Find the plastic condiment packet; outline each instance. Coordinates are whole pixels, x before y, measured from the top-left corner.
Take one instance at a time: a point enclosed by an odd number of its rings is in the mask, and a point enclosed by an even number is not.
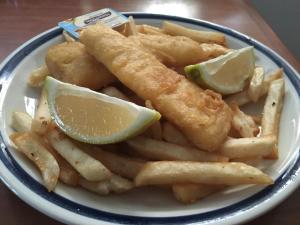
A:
[[[82,29],[87,26],[99,22],[103,23],[113,28],[117,28],[123,25],[128,22],[128,18],[121,14],[121,13],[109,8],[106,8],[93,12],[77,17],[69,19],[66,20],[58,23],[58,26],[62,28],[70,35],[75,39],[79,39],[79,34]]]

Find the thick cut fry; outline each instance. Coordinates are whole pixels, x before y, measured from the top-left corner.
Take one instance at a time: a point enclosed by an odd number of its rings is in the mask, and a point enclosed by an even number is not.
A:
[[[267,175],[258,169],[242,163],[215,163],[172,161],[161,161],[157,162],[147,162],[135,179],[135,184],[138,186],[150,185],[165,184],[189,183],[200,184],[216,184],[229,185],[252,184],[272,184],[273,180]]]
[[[155,108],[167,119],[178,127],[186,136],[190,140],[199,148],[209,151],[213,151],[217,149],[225,139],[230,128],[231,120],[231,110],[222,100],[220,95],[208,90],[204,91],[195,84],[163,65],[152,55],[126,37],[101,24],[88,26],[81,34],[80,40],[86,47],[86,49],[108,68],[125,85],[136,93],[145,100],[150,100]]]
[[[145,24],[141,25],[136,25],[137,29],[139,33],[154,35],[165,35],[165,34],[162,29],[158,28],[159,27],[152,26]]]
[[[29,76],[28,80],[28,84],[33,87],[42,87],[45,79],[50,73],[46,65],[42,65],[42,66],[32,71]]]
[[[160,121],[156,121],[149,129],[149,130],[151,133],[151,137],[157,140],[162,140],[162,126]],[[150,109],[154,109],[155,111],[155,109],[152,104],[150,100],[146,100],[145,102],[145,106]]]
[[[231,162],[241,162],[246,164],[257,168],[259,164],[262,160],[262,157],[251,157],[247,158],[239,158],[231,160]]]
[[[236,104],[232,104],[231,107],[233,114],[232,122],[232,126],[240,135],[240,136],[245,138],[248,137],[255,137],[259,132],[259,128],[251,116],[247,115],[239,109],[238,105]]]
[[[66,42],[54,46],[49,48],[47,52],[45,60],[48,68],[52,76],[57,79],[62,81],[80,86],[86,87],[92,89],[99,89],[104,87],[110,84],[115,81],[115,77],[100,63],[95,60],[95,58],[88,54],[85,48],[81,43],[77,42]]]
[[[101,195],[106,195],[110,193],[122,193],[127,191],[133,188],[134,186],[132,182],[126,179],[116,175],[112,175],[110,179],[103,181],[94,182],[81,178],[79,182],[79,183],[83,188]]]
[[[278,69],[269,75],[265,76],[265,78],[263,84],[263,88],[262,88],[260,93],[259,98],[265,96],[267,93],[270,86],[271,82],[280,78],[283,76],[283,71],[282,69]],[[234,94],[230,96],[225,99],[226,102],[229,103],[235,102],[237,105],[241,106],[251,102],[251,100],[248,94],[248,90],[249,89],[245,90],[236,94]]]
[[[62,32],[64,38],[66,42],[75,42],[75,39],[72,37],[64,30],[63,33]]]
[[[137,44],[138,43],[143,47],[156,56],[157,59],[163,63],[169,66],[184,66],[201,62],[226,53],[230,50],[219,45],[213,44],[199,44],[189,38],[181,36],[159,35],[150,35],[140,34],[133,36],[129,37],[129,41],[130,40]]]
[[[10,136],[11,139],[17,147],[17,151],[18,150],[23,153],[37,166],[41,173],[43,178],[44,184],[48,191],[52,191],[55,187],[57,183],[60,171],[59,165],[54,157],[49,152],[46,148],[33,133],[27,132],[22,133],[16,133]]]
[[[38,107],[35,113],[34,118],[32,121],[31,130],[41,135],[45,134],[50,125],[52,120],[51,117],[49,110],[47,98],[47,93],[45,88],[43,88],[43,89],[40,96]]]
[[[13,112],[12,117],[12,121],[11,125],[13,129],[14,129],[18,132],[23,132],[30,131],[32,122],[32,117],[28,114],[24,112]]]
[[[190,38],[198,42],[199,43],[215,43],[220,44],[225,46],[226,42],[225,35],[221,33],[209,31],[203,31],[190,29],[185,27],[168,21],[164,21],[162,24],[162,30],[166,33],[175,36],[185,36]]]
[[[102,93],[108,95],[112,97],[115,97],[126,101],[130,101],[130,99],[124,94],[116,88],[112,86],[108,86],[110,87],[107,87],[101,90]]]
[[[48,140],[44,140],[45,146],[46,146],[48,151],[52,154],[57,161],[60,168],[59,179],[62,182],[68,185],[75,186],[77,186],[79,182],[79,178],[80,178],[79,174],[64,158],[60,156],[56,150],[48,143]]]
[[[213,185],[195,184],[176,184],[172,185],[172,190],[175,197],[178,201],[182,203],[189,204],[194,202],[207,196],[223,189],[226,186],[220,185]]]
[[[236,138],[238,139],[233,138],[229,139],[221,146],[220,151],[221,154],[230,158],[242,158],[257,157],[266,156],[270,154],[275,144],[276,139],[274,135],[270,136],[261,137],[243,138]]]
[[[128,19],[128,23],[129,27],[128,25],[129,30],[128,34],[129,36],[133,35],[137,35],[138,33],[135,22],[132,16],[129,16]]]
[[[264,106],[263,113],[261,129],[261,136],[274,135],[275,135],[276,139],[276,143],[271,154],[267,157],[273,159],[279,158],[278,157],[278,138],[279,126],[282,108],[283,108],[284,88],[284,78],[273,81],[272,83],[271,83],[266,101]]]
[[[127,141],[127,144],[137,153],[147,158],[157,160],[181,160],[209,162],[227,162],[228,158],[220,155],[199,150],[195,148],[183,146],[172,144],[167,142],[159,141],[153,139],[141,137],[137,137]]]
[[[171,143],[180,145],[185,146],[191,146],[190,142],[187,139],[175,126],[168,122],[164,122],[162,128],[163,126],[163,139]]]
[[[74,186],[78,185],[79,175],[66,160],[61,157],[44,138],[37,136],[35,136],[43,146],[45,146],[47,150],[51,153],[56,160],[58,164],[60,169],[59,174],[59,180],[66,184]],[[31,129],[32,118],[26,113],[20,112],[14,112],[12,118],[12,127],[18,132],[29,132]]]
[[[262,90],[264,85],[263,86],[264,76],[264,69],[261,67],[257,67],[256,69],[255,67],[254,73],[251,79],[248,90],[248,95],[252,102],[257,102],[261,94],[260,94]]]
[[[98,147],[90,147],[88,146],[84,148],[84,151],[93,157],[101,162],[112,172],[124,177],[131,179],[135,178],[138,173],[144,165],[145,161],[126,156],[125,155],[117,154],[104,150]]]
[[[108,179],[111,175],[110,171],[100,162],[87,154],[79,148],[74,144],[62,133],[55,129],[52,129],[47,135],[49,141],[54,148],[64,159],[68,161],[79,174],[86,179],[90,181],[100,181]]]

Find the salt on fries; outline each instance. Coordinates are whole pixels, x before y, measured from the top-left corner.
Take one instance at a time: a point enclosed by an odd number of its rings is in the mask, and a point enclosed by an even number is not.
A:
[[[49,152],[46,148],[39,140],[34,133],[27,132],[22,133],[15,133],[10,136],[10,138],[17,147],[18,150],[26,155],[39,169],[41,171],[44,183],[48,190],[48,191],[52,191],[55,187],[58,180],[60,168],[55,158]]]
[[[232,159],[239,158],[244,158],[255,157],[266,156],[270,154],[271,153],[276,141],[275,135],[271,135],[271,136],[260,137],[244,138],[233,138],[229,139],[221,146],[220,153],[223,155],[228,157]]]
[[[277,143],[280,118],[283,102],[284,89],[283,70],[279,69],[265,77],[263,67],[256,67],[248,85],[239,93],[226,97],[226,101],[230,104],[232,113],[231,130],[228,137],[216,152],[211,153],[200,150],[194,146],[178,128],[164,118],[153,125],[140,135],[118,145],[113,145],[112,149],[106,146],[98,146],[77,142],[66,136],[57,128],[53,127],[48,108],[46,92],[42,90],[37,109],[33,119],[27,113],[17,112],[12,113],[12,127],[18,132],[9,136],[19,151],[23,153],[36,164],[42,175],[45,187],[50,191],[54,189],[58,179],[68,185],[81,187],[89,191],[102,195],[125,192],[140,186],[150,185],[171,188],[174,196],[180,202],[189,204],[221,190],[231,185],[252,184],[268,185],[273,183],[272,178],[253,166],[265,158],[274,159],[278,157]],[[231,50],[226,47],[225,35],[219,33],[193,30],[170,22],[165,21],[160,28],[144,24],[137,25],[131,16],[128,23],[122,33],[132,40],[151,37],[165,41],[172,36],[182,36],[200,43],[202,52],[211,58],[224,54]],[[100,79],[97,86],[103,88],[99,91],[110,96],[137,103],[153,109],[152,102],[148,100],[144,101],[137,94],[127,93],[125,88],[114,82],[114,78],[108,70],[106,74],[110,81]],[[267,94],[262,118],[258,115],[247,115],[238,107],[248,103],[254,103]],[[95,61],[90,62],[91,58],[83,44],[69,43],[74,49],[81,48],[73,57],[76,62],[81,62],[83,56],[86,65],[92,65],[106,70],[105,66]],[[32,72],[29,76],[28,84],[33,87],[42,87],[45,78],[49,73],[48,66],[44,65]],[[166,57],[166,53],[156,43],[153,50]],[[63,31],[63,36],[67,42],[76,42],[73,38]],[[81,67],[80,72],[88,75],[91,68]],[[65,78],[67,75],[57,70],[57,75]],[[179,66],[173,65],[175,70],[182,70],[184,65]],[[76,63],[72,63],[71,71],[76,71]],[[72,83],[73,76],[63,80]],[[57,51],[66,51],[67,45]],[[125,147],[125,151],[121,153],[119,148]],[[90,79],[90,85],[95,82]],[[262,127],[259,135],[259,126]],[[151,48],[151,44],[146,47]]]
[[[156,162],[147,162],[135,179],[135,184],[138,186],[150,185],[169,184],[183,183],[206,184],[238,185],[243,184],[272,184],[273,182],[271,178],[256,168],[242,163],[221,163],[195,162],[173,161],[160,161]]]
[[[45,147],[49,152],[56,160],[58,164],[60,169],[59,172],[59,180],[68,185],[75,186],[78,184],[79,179],[79,175],[67,161],[63,158],[53,149],[52,145],[48,143],[46,139],[40,136],[34,134],[34,138]],[[31,129],[32,120],[31,116],[26,113],[22,112],[13,112],[11,127],[14,129],[18,132],[29,132]]]
[[[111,174],[109,170],[99,161],[91,157],[78,147],[67,137],[61,132],[56,129],[52,129],[47,135],[49,141],[55,149],[64,159],[70,163],[73,167],[81,176],[90,181],[100,181],[105,180],[110,178]]]
[[[34,118],[32,122],[31,129],[32,131],[42,135],[43,134],[45,134],[52,120],[51,121],[51,116],[49,111],[47,99],[47,94],[45,89],[43,89],[40,97],[38,107],[35,114]]]
[[[276,147],[275,145],[272,152],[269,156],[269,158],[278,158],[278,149],[277,147],[278,137],[280,118],[283,105],[284,91],[284,79],[277,79],[279,80],[272,81],[269,89],[268,94],[265,105],[263,110],[262,125],[262,130],[261,135],[263,136],[270,135],[274,135],[276,138]]]

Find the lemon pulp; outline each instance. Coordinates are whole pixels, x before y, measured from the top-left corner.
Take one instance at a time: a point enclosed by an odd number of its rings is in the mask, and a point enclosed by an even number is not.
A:
[[[89,98],[80,96],[70,95],[60,95],[56,97],[56,110],[61,120],[64,124],[73,128],[75,132],[77,132],[85,136],[95,137],[100,136],[108,136],[129,126],[135,119],[136,115],[128,109],[124,107],[118,105],[103,101],[99,101],[94,98]]]

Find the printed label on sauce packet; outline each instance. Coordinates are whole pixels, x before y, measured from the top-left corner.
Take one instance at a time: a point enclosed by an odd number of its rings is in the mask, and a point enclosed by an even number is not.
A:
[[[58,23],[58,26],[62,28],[67,32],[73,37],[77,39],[79,39],[79,32],[85,27],[89,25],[94,24],[98,22],[101,22],[113,28],[117,28],[123,25],[128,22],[128,21],[127,17],[126,17],[120,13],[112,9],[108,8],[104,8],[94,12],[84,15],[66,20]]]

